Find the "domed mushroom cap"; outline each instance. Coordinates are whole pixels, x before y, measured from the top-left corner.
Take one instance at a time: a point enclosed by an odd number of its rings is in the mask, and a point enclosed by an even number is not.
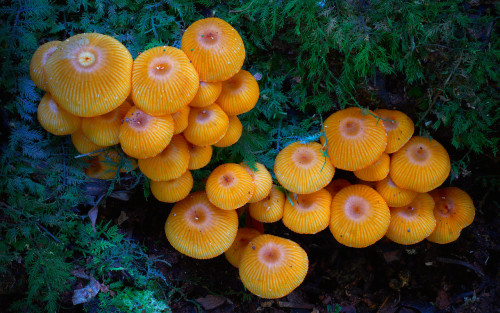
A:
[[[458,239],[462,229],[468,226],[473,222],[475,214],[475,208],[472,200],[466,192],[456,187],[448,187],[431,191],[429,194],[432,196],[435,202],[434,215],[437,221],[437,225],[435,230],[427,239],[432,242],[442,244],[448,243]]]
[[[229,24],[223,20],[218,18],[206,18],[197,21],[190,25],[186,30],[183,35],[181,43],[181,48],[192,62],[198,72],[200,77],[200,81],[213,82],[224,81],[235,75],[242,67],[245,57],[245,50],[243,42],[238,32]]]
[[[124,101],[121,106],[110,112],[105,114],[94,117],[84,118],[82,120],[82,130],[86,137],[97,145],[104,146],[111,146],[119,143],[120,128],[127,113],[132,106],[126,101]]]
[[[71,37],[60,44],[58,48],[48,60],[44,67],[49,89],[56,100],[64,109],[75,115],[83,117],[90,117],[108,113],[124,102],[131,90],[131,78],[133,59],[126,47],[113,37],[96,33],[83,33]]]
[[[332,198],[329,192],[324,189],[310,194],[302,195],[297,195],[292,198],[293,206],[289,201],[285,201],[283,216],[283,222],[285,226],[296,233],[305,234],[315,234],[327,228],[330,222],[330,215]]]
[[[274,185],[273,185],[271,190],[268,196],[258,202],[250,203],[249,208],[249,213],[253,219],[265,223],[271,223],[279,221],[283,216],[284,207],[286,199],[285,194]]]
[[[84,135],[82,130],[80,129],[72,134],[71,135],[71,139],[74,146],[77,151],[81,154],[87,154],[104,148],[103,146],[99,146],[94,143]]]
[[[353,185],[344,188],[338,192],[332,201],[331,213],[330,230],[338,242],[349,247],[361,248],[366,247],[376,242],[384,236],[390,224],[390,212],[388,207],[383,198],[373,189],[364,185]]]
[[[196,192],[175,204],[170,213],[165,224],[165,230],[166,236],[171,245],[178,251],[190,257],[198,259],[206,259],[213,258],[220,255],[229,249],[236,236],[238,228],[238,219],[236,211],[221,210],[209,202],[205,192]]]
[[[375,188],[378,193],[383,197],[389,207],[400,207],[405,206],[411,203],[415,199],[418,194],[417,192],[397,187],[390,178],[388,175],[387,177],[382,180],[377,182]]]
[[[386,235],[389,239],[397,243],[405,245],[409,245],[417,243],[428,237],[434,230],[436,226],[436,220],[433,213],[434,207],[434,201],[428,193],[420,193],[410,204],[402,207],[390,207],[391,216],[391,220],[389,228]]]
[[[325,157],[322,151],[322,147],[319,143],[313,142],[305,144],[298,142],[294,142],[279,152],[275,160],[274,171],[277,179],[284,188],[298,194],[306,194],[315,192],[325,187],[332,180],[335,170],[328,157]]]
[[[290,240],[271,235],[262,235],[253,239],[246,248],[240,261],[239,272],[241,280],[245,287],[254,294],[262,298],[272,299],[284,297],[290,293],[302,283],[308,271],[308,258],[306,252],[296,243]]]
[[[332,180],[325,188],[331,195],[333,200],[333,198],[338,192],[339,191],[345,187],[350,186],[351,184],[348,180],[344,179],[334,179],[336,180]]]
[[[50,41],[40,46],[35,52],[32,57],[30,64],[30,77],[37,87],[45,91],[49,91],[45,74],[44,67],[47,61],[56,50],[61,43],[61,41]]]
[[[271,175],[267,169],[263,164],[259,163],[254,163],[253,167],[257,170],[255,171],[246,164],[242,162],[240,164],[251,176],[255,185],[255,189],[254,193],[252,197],[249,201],[249,203],[254,203],[259,201],[263,199],[268,196],[272,189],[273,183]]]
[[[222,91],[216,101],[229,116],[238,115],[248,112],[255,107],[259,97],[259,86],[252,74],[245,70],[241,70],[236,75],[222,83]]]
[[[389,174],[390,164],[390,158],[387,153],[383,153],[377,161],[371,165],[360,170],[354,171],[354,175],[358,178],[365,181],[379,181],[385,178]]]
[[[188,141],[188,145],[190,156],[188,167],[189,170],[194,170],[202,168],[207,165],[210,161],[212,156],[213,150],[212,146],[197,146],[192,144]]]
[[[428,192],[438,187],[446,180],[449,175],[451,168],[449,155],[443,146],[435,140],[421,137],[413,137],[405,146],[391,156],[390,175],[391,179],[398,187],[419,192]]]
[[[243,126],[237,116],[230,116],[229,119],[229,125],[227,131],[222,139],[221,138],[218,142],[213,145],[216,147],[227,147],[232,145],[236,143],[240,138],[242,134],[243,128]]]
[[[225,256],[229,263],[238,269],[243,252],[251,240],[252,240],[256,237],[262,235],[259,231],[253,228],[239,228],[235,239],[233,243],[229,249],[225,252]]]
[[[189,104],[189,106],[194,107],[205,107],[209,105],[214,103],[220,94],[222,89],[222,82],[205,82],[201,81],[199,85],[198,91],[195,97]]]
[[[226,210],[234,210],[244,205],[252,198],[255,188],[252,178],[248,172],[240,165],[232,163],[227,163],[221,165],[214,169],[207,179],[206,188],[207,196],[211,203],[220,208]]]
[[[188,125],[184,132],[185,138],[194,145],[203,146],[212,145],[216,143],[224,137],[229,127],[229,119],[226,113],[215,103],[206,107],[200,108],[191,108],[188,119]]]
[[[175,203],[187,197],[192,189],[193,185],[193,179],[192,175],[190,171],[187,171],[178,178],[172,180],[166,181],[157,181],[151,180],[150,185],[151,191],[154,197],[158,200],[162,202],[171,203]]]
[[[50,93],[45,93],[40,102],[37,109],[37,118],[42,127],[48,132],[54,135],[69,135],[79,130],[81,125],[81,118],[66,111],[56,103]]]
[[[328,143],[328,153],[332,163],[336,167],[344,170],[353,171],[359,170],[372,164],[378,160],[386,148],[387,142],[387,134],[382,122],[370,114],[366,114],[361,108],[351,107],[334,113],[325,120],[324,127]]]
[[[412,120],[405,114],[399,111],[395,110],[378,109],[373,112],[380,117],[383,121],[384,126],[387,132],[388,139],[388,143],[385,152],[389,154],[393,153],[397,151],[410,140],[414,132],[414,124]]]
[[[190,106],[185,106],[180,110],[172,115],[172,117],[174,121],[174,135],[180,134],[181,133],[187,128],[188,124],[188,118],[190,110]]]
[[[135,105],[145,112],[154,116],[158,116],[175,113],[188,104],[195,96],[197,92],[199,84],[199,78],[197,72],[185,54],[180,50],[176,48],[167,46],[160,46],[144,51],[135,59],[132,74],[132,97]]]

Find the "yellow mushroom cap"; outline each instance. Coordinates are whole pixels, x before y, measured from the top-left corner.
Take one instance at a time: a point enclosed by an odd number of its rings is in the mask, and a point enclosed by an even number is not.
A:
[[[53,98],[50,93],[45,93],[38,106],[37,113],[38,120],[42,127],[48,132],[54,135],[69,135],[79,130],[81,125],[81,118],[68,112],[58,105]]]
[[[251,176],[255,185],[255,189],[254,193],[252,197],[249,201],[249,203],[254,203],[259,201],[263,199],[268,196],[271,191],[273,184],[272,178],[270,173],[264,165],[260,163],[254,163],[254,168],[255,166],[256,171],[254,171],[246,164],[242,162],[240,164]]]
[[[187,128],[188,124],[188,118],[190,110],[190,106],[185,106],[180,110],[172,115],[172,117],[174,121],[174,135],[180,134],[181,133]]]
[[[387,132],[388,141],[387,146],[385,152],[389,154],[393,153],[397,151],[410,140],[414,132],[414,124],[412,120],[407,115],[402,112],[395,110],[378,109],[374,111],[375,114],[384,120],[383,123],[385,128]]]
[[[213,150],[212,146],[197,146],[192,144],[188,141],[188,145],[190,156],[188,167],[189,170],[194,170],[202,168],[207,165],[210,161],[212,156]]]
[[[429,194],[432,196],[435,202],[434,215],[437,221],[437,225],[435,230],[427,239],[432,242],[442,244],[448,243],[457,240],[462,229],[468,226],[473,222],[475,214],[475,208],[472,200],[466,192],[456,187],[448,187],[431,191]]]
[[[188,170],[189,156],[189,149],[186,141],[182,135],[174,135],[167,147],[160,153],[152,158],[142,159],[138,160],[139,167],[142,173],[152,180],[161,181],[166,181],[178,178]]]
[[[379,159],[374,163],[362,169],[353,172],[356,177],[362,180],[367,181],[379,181],[383,179],[388,175],[390,166],[390,158],[387,153],[383,153]]]
[[[326,189],[322,189],[311,194],[301,195],[294,194],[292,198],[293,206],[289,201],[285,201],[283,216],[283,222],[285,226],[296,233],[305,234],[315,234],[325,229],[329,226],[332,197]]]
[[[389,228],[386,235],[389,239],[397,243],[405,245],[409,245],[417,243],[425,239],[433,232],[436,227],[436,220],[434,216],[434,201],[428,193],[421,193],[409,204],[402,207],[390,207],[391,216],[391,220]]]
[[[351,184],[348,180],[344,179],[334,179],[336,180],[332,180],[325,188],[331,195],[333,200],[333,197],[343,188],[351,185]]]
[[[206,18],[197,21],[190,25],[186,30],[183,35],[181,43],[181,48],[192,62],[199,74],[200,81],[213,82],[224,81],[235,75],[242,67],[245,57],[245,50],[243,42],[238,32],[229,24],[223,20],[218,18]]]
[[[236,74],[236,75],[222,83],[222,91],[216,101],[229,116],[242,114],[247,112],[254,108],[259,98],[259,86],[253,75],[247,71],[242,70]]]
[[[47,80],[45,74],[44,67],[47,61],[56,50],[61,43],[61,41],[50,41],[40,46],[35,52],[32,57],[30,64],[30,77],[37,87],[45,91],[48,91]]]
[[[195,96],[197,92],[199,84],[199,78],[197,72],[185,54],[179,49],[167,46],[161,46],[149,49],[143,52],[135,59],[132,72],[132,97],[136,106],[145,112],[154,116],[158,116],[175,113],[188,104]]]
[[[227,163],[221,165],[214,169],[207,179],[206,188],[207,196],[211,203],[220,208],[226,210],[234,210],[246,204],[251,199],[255,189],[255,186],[251,176],[242,166],[232,163]]]
[[[271,223],[279,221],[283,216],[284,207],[286,199],[285,194],[274,185],[273,185],[271,190],[268,196],[258,202],[250,203],[249,208],[249,213],[252,218],[258,221],[265,223]]]
[[[90,165],[85,171],[85,173],[88,177],[105,180],[113,179],[120,171],[121,158],[119,154],[115,151],[111,150],[112,151],[103,151],[96,154],[98,155],[90,160]]]
[[[222,82],[205,82],[201,81],[199,85],[198,91],[195,97],[189,104],[189,106],[194,107],[204,107],[214,103],[220,94],[222,89]]]
[[[440,186],[447,178],[450,172],[451,168],[449,155],[443,146],[435,140],[422,137],[413,137],[407,144],[391,156],[390,175],[391,179],[398,187],[419,192],[427,192]]]
[[[131,90],[131,77],[133,60],[131,55],[124,45],[112,37],[96,33],[83,33],[71,37],[60,44],[58,48],[48,60],[44,67],[49,89],[56,100],[64,109],[77,116],[90,117],[108,113],[116,108],[125,101]]]
[[[221,139],[216,143],[213,145],[216,147],[227,147],[232,145],[236,143],[240,138],[242,134],[243,128],[243,126],[237,116],[229,116],[229,125],[227,131],[222,139]]]
[[[349,247],[362,248],[373,244],[384,236],[390,224],[390,213],[389,208],[383,198],[373,189],[367,186],[358,184],[345,187],[336,194],[332,201],[331,212],[330,230],[338,242]]]
[[[239,271],[240,277],[242,282],[247,289],[254,294],[262,298],[272,299],[284,297],[290,293],[302,283],[308,271],[308,258],[306,252],[296,243],[287,239],[265,234],[254,238],[246,247],[240,262]]]
[[[120,128],[123,122],[125,116],[132,106],[125,100],[121,106],[110,112],[102,115],[82,119],[82,130],[86,137],[97,145],[104,146],[111,146],[119,143],[119,138]]]
[[[418,194],[417,192],[405,189],[402,189],[396,186],[388,175],[387,177],[382,180],[377,182],[375,188],[378,193],[384,198],[389,207],[400,207],[405,206],[411,203],[415,199]]]
[[[104,148],[105,147],[97,145],[91,141],[84,135],[82,130],[80,129],[72,134],[71,135],[71,139],[73,144],[77,151],[81,154],[87,154]]]
[[[230,264],[237,268],[238,268],[244,250],[247,246],[251,240],[252,240],[256,237],[262,235],[259,231],[253,228],[239,228],[235,239],[233,243],[229,249],[224,253],[226,258]]]
[[[206,107],[200,108],[193,108],[190,110],[187,127],[184,131],[185,138],[194,145],[203,146],[212,145],[216,143],[224,137],[229,127],[229,119],[226,113],[215,103]]]
[[[187,171],[178,178],[172,180],[166,181],[157,181],[151,180],[150,185],[151,191],[154,197],[158,200],[162,202],[171,203],[175,203],[187,197],[192,189],[193,185],[193,179],[192,175],[190,171]]]
[[[220,255],[229,249],[237,234],[238,226],[238,219],[236,211],[221,210],[209,202],[205,192],[202,191],[191,194],[184,199],[176,203],[169,215],[165,224],[165,230],[166,236],[171,245],[178,251],[190,257],[198,259],[206,259],[213,258]]]
[[[164,116],[154,117],[142,111],[134,105],[127,113],[120,128],[120,133],[119,137],[121,146],[124,152],[130,156],[139,159],[149,158],[157,155],[167,147],[173,135],[174,129],[174,122],[172,116],[168,114]]]
[[[334,166],[343,170],[354,171],[362,169],[372,164],[377,161],[385,150],[387,143],[387,134],[382,122],[370,114],[372,111],[364,111],[356,107],[351,107],[334,113],[325,120],[324,127],[328,143],[328,153]]]
[[[307,143],[294,142],[279,152],[275,160],[274,171],[277,179],[284,188],[298,194],[306,194],[315,192],[323,188],[330,183],[333,177],[335,170],[329,158],[324,156],[321,145],[315,142]]]

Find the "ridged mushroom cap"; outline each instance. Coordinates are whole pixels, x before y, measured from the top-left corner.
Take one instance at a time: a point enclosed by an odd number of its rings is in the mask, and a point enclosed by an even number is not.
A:
[[[203,146],[212,145],[216,143],[224,137],[229,127],[229,119],[226,113],[222,110],[218,104],[214,103],[206,107],[200,108],[191,108],[188,119],[188,125],[184,132],[185,138],[194,145]]]
[[[229,116],[229,125],[224,137],[214,144],[215,147],[221,147],[219,148],[231,146],[236,143],[240,138],[242,134],[243,130],[243,126],[237,116]]]
[[[160,153],[152,158],[142,159],[138,160],[139,167],[142,173],[151,180],[160,181],[166,181],[178,178],[188,170],[189,157],[190,157],[188,145],[186,141],[182,135],[174,135],[166,148]]]
[[[103,151],[96,154],[98,155],[90,160],[90,165],[85,171],[85,173],[88,177],[105,180],[113,179],[120,171],[121,160],[121,156],[115,151],[111,150],[112,151]]]
[[[273,184],[272,178],[270,173],[264,165],[260,163],[254,163],[253,167],[257,170],[255,171],[243,162],[239,164],[251,175],[251,176],[255,185],[255,189],[254,193],[252,197],[249,201],[249,203],[254,203],[259,201],[267,197],[271,191]]]
[[[434,201],[428,193],[421,193],[409,204],[402,207],[390,207],[391,216],[391,220],[389,228],[386,235],[389,239],[397,243],[405,245],[409,245],[417,243],[425,239],[433,232],[436,227],[436,220],[434,216]]]
[[[64,109],[75,115],[83,117],[90,117],[108,113],[116,108],[125,101],[131,90],[131,78],[133,59],[126,47],[113,37],[96,33],[84,33],[73,36],[61,43],[53,54],[47,61],[44,68],[49,89],[56,100]]]
[[[108,113],[101,115],[82,119],[82,130],[86,137],[97,145],[104,146],[111,146],[119,143],[120,128],[127,113],[132,106],[126,100],[119,107]]]
[[[192,144],[188,141],[188,145],[190,156],[188,167],[189,170],[194,170],[202,168],[206,166],[210,161],[212,156],[213,150],[212,146],[197,146]]]
[[[187,197],[191,191],[193,186],[193,179],[192,175],[190,171],[187,171],[178,178],[172,180],[166,181],[155,181],[151,180],[150,185],[151,191],[154,197],[158,200],[162,202],[171,203],[175,203]]]
[[[379,159],[374,163],[362,169],[354,171],[354,175],[358,178],[365,181],[379,181],[385,178],[389,174],[390,164],[390,158],[387,153],[383,153]]]
[[[240,261],[239,272],[242,283],[252,293],[262,298],[271,299],[280,298],[289,294],[303,282],[308,270],[308,258],[306,252],[296,243],[287,239],[265,234],[254,238],[247,246]]]
[[[271,223],[279,221],[283,216],[284,207],[286,199],[285,194],[274,185],[273,185],[271,190],[268,196],[258,202],[250,203],[249,208],[249,213],[253,219],[265,223]]]
[[[226,258],[230,264],[237,268],[238,268],[243,252],[251,240],[258,236],[263,235],[259,231],[253,228],[239,228],[235,239],[233,243],[229,249],[224,253]]]
[[[87,154],[104,148],[103,146],[99,146],[94,143],[84,135],[82,130],[80,129],[72,134],[71,135],[71,139],[74,146],[77,151],[81,154]]]
[[[199,74],[200,81],[213,82],[224,81],[235,75],[241,68],[245,59],[245,48],[240,35],[232,26],[223,20],[218,18],[206,18],[197,21],[190,25],[186,30],[183,35],[181,43],[181,48],[192,62]]]
[[[124,152],[130,156],[139,159],[149,158],[157,155],[167,147],[173,135],[174,129],[174,122],[172,116],[167,114],[163,116],[154,117],[142,111],[138,107],[134,106],[127,112],[123,123],[120,127],[120,133],[119,137],[121,146]]]
[[[327,118],[324,123],[324,128],[328,144],[328,153],[334,166],[343,170],[354,171],[367,167],[377,161],[385,150],[387,143],[387,134],[382,122],[370,114],[356,107],[351,107],[334,113]]]
[[[295,193],[302,194],[306,194],[315,192],[323,188],[330,183],[333,177],[335,170],[329,158],[324,156],[321,144],[315,142],[307,143],[294,142],[279,152],[275,160],[274,171],[277,179],[284,188]]]
[[[320,190],[311,194],[301,195],[294,194],[292,198],[293,205],[289,201],[285,201],[283,216],[283,222],[285,226],[296,233],[305,234],[315,234],[325,229],[329,226],[332,197],[329,192],[324,189]]]
[[[39,88],[45,91],[49,91],[44,69],[45,64],[61,43],[61,41],[50,41],[40,46],[35,52],[32,57],[30,64],[30,76],[35,85]]]
[[[213,258],[220,255],[229,249],[237,234],[238,226],[238,219],[236,211],[221,210],[209,202],[205,192],[202,191],[191,194],[184,199],[175,204],[170,213],[165,224],[165,231],[167,239],[174,248],[181,253],[193,258],[200,259],[206,259]]]
[[[333,198],[338,192],[339,191],[345,187],[350,186],[351,184],[348,180],[344,179],[334,179],[324,188],[331,194],[332,198],[333,200]]]
[[[198,91],[195,97],[189,104],[189,106],[194,107],[205,107],[209,105],[214,103],[220,94],[222,89],[222,82],[205,82],[201,81],[199,85]]]
[[[449,155],[443,146],[435,140],[422,137],[413,137],[408,143],[395,153],[391,155],[390,176],[392,180],[398,187],[419,192],[428,192],[438,187],[446,180],[449,175],[451,168]]]
[[[377,182],[375,188],[378,193],[384,198],[389,207],[400,207],[405,206],[411,203],[415,199],[418,194],[417,192],[405,189],[401,189],[395,185],[389,176],[388,176],[382,180]]]
[[[374,111],[376,115],[383,119],[383,123],[385,128],[387,132],[388,142],[385,152],[389,154],[393,153],[397,151],[409,141],[412,136],[414,132],[414,124],[412,120],[407,115],[402,112],[395,110],[378,109]]]
[[[346,246],[358,248],[363,248],[375,243],[385,235],[390,223],[390,213],[389,208],[382,197],[373,189],[364,185],[352,185],[344,188],[338,192],[332,200],[330,230],[338,242]]]
[[[222,83],[222,90],[216,101],[229,116],[244,114],[254,108],[259,98],[259,86],[253,75],[247,71],[241,70],[236,75]]]
[[[69,135],[79,130],[81,126],[81,118],[68,112],[58,105],[53,98],[50,93],[45,93],[40,102],[37,109],[37,118],[42,127],[48,132],[54,135]]]
[[[172,114],[172,117],[174,121],[174,135],[180,134],[181,133],[187,128],[188,124],[188,119],[190,110],[190,106],[185,106],[180,110]]]
[[[151,115],[156,116],[175,113],[188,104],[195,96],[197,92],[199,84],[199,78],[197,72],[185,54],[179,49],[167,46],[161,46],[149,49],[143,52],[135,59],[132,72],[132,97],[135,105],[145,112]]]
[[[207,179],[206,188],[207,196],[211,203],[220,208],[226,210],[234,210],[246,204],[251,199],[255,189],[255,186],[251,176],[242,166],[232,163],[227,163],[221,165],[214,169]]]

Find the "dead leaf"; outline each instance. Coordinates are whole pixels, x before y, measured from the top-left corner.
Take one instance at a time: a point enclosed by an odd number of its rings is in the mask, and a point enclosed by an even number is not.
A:
[[[100,290],[101,284],[92,277],[91,276],[89,284],[83,288],[74,290],[74,293],[72,299],[73,305],[75,305],[88,302],[92,300],[98,293]]]
[[[97,206],[96,206],[89,210],[88,215],[90,219],[92,224],[92,228],[95,233],[96,231],[95,226],[98,214],[98,210]]]
[[[199,303],[205,310],[209,310],[214,309],[222,305],[226,302],[227,299],[225,297],[213,295],[207,295],[206,297],[195,299],[195,301]]]
[[[129,219],[125,212],[123,211],[121,211],[120,216],[118,218],[117,224],[120,225],[124,222]]]

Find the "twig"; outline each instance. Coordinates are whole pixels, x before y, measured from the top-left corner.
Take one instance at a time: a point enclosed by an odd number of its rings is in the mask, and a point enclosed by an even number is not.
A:
[[[390,296],[387,296],[384,301],[381,305],[377,311],[377,313],[380,313],[381,309],[384,307],[388,300],[389,300]]]
[[[440,262],[445,263],[452,264],[461,265],[470,269],[474,271],[479,275],[482,277],[486,277],[486,276],[481,270],[474,266],[466,262],[460,260],[452,259],[448,258],[438,257],[435,259]]]
[[[59,243],[61,243],[61,241],[51,233],[44,227],[40,224],[37,222],[35,222],[37,226],[38,227],[42,229],[44,231],[54,240]]]
[[[229,13],[240,13],[245,11],[248,10],[253,3],[255,1],[251,1],[249,5],[243,9],[239,10],[229,10]]]
[[[104,148],[102,149],[96,150],[85,154],[81,154],[74,157],[75,159],[78,158],[89,156],[92,156],[94,154],[108,150],[106,149],[108,148]]]

